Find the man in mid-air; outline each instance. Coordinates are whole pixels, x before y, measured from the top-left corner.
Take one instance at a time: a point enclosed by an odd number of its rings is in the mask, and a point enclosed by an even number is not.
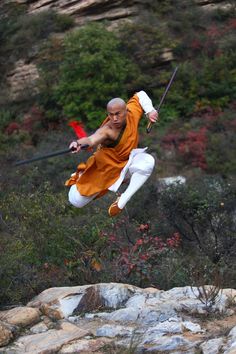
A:
[[[90,156],[86,162],[78,165],[77,170],[65,184],[70,187],[69,194],[69,202],[76,207],[81,208],[94,199],[100,197],[109,191],[117,192],[124,179],[128,176],[130,180],[128,187],[110,206],[108,210],[109,215],[113,217],[121,213],[127,203],[135,193],[145,182],[151,174],[155,164],[155,160],[150,154],[146,153],[146,148],[137,148],[138,144],[138,128],[140,120],[144,113],[153,124],[158,120],[158,113],[154,108],[151,100],[144,91],[138,91],[126,104],[122,98],[114,98],[109,101],[107,105],[107,116],[99,128],[93,134],[88,137],[84,137],[70,144],[73,153],[79,152],[85,145],[91,148],[96,148],[96,151]]]

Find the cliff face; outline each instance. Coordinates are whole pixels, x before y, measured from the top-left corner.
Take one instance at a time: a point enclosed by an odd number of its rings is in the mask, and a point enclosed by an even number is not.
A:
[[[122,19],[133,18],[138,16],[147,6],[152,1],[148,0],[10,0],[13,2],[28,5],[28,12],[31,13],[44,10],[53,9],[58,12],[69,15],[74,17],[76,23],[81,24],[88,21],[108,20],[115,21]],[[198,5],[206,8],[207,9],[218,7],[224,7],[229,5],[230,1],[220,0],[194,0]]]
[[[29,13],[33,13],[39,11],[45,10],[52,9],[60,13],[66,14],[74,17],[76,23],[81,24],[88,21],[109,20],[117,20],[137,16],[139,12],[143,9],[147,1],[135,0],[76,0],[32,0],[16,0],[15,2],[24,4],[28,5],[28,9]]]

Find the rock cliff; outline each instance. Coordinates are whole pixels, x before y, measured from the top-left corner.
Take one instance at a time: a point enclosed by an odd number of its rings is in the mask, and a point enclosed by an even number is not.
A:
[[[80,24],[88,21],[109,20],[116,20],[130,17],[137,16],[139,12],[143,9],[147,1],[135,0],[113,0],[115,1],[107,0],[77,0],[79,1],[71,0],[19,0],[15,2],[22,3],[28,5],[28,12],[31,13],[44,10],[52,9],[60,13],[66,14],[74,17],[75,21]]]
[[[139,15],[139,13],[143,11],[151,1],[149,0],[10,0],[13,2],[28,5],[28,12],[31,13],[44,10],[53,9],[58,12],[70,15],[74,17],[77,23],[83,23],[88,21],[107,20],[114,20],[133,17]],[[229,5],[230,1],[220,0],[194,0],[198,5],[209,8],[214,7],[224,7]]]

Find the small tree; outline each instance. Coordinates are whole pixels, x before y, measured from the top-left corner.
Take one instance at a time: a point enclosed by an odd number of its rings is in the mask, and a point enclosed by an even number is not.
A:
[[[108,100],[114,97],[121,96],[126,98],[126,84],[135,73],[134,65],[119,51],[120,47],[120,43],[114,33],[107,31],[103,25],[99,24],[89,24],[83,28],[67,36],[65,40],[65,57],[60,69],[60,80],[55,92],[57,102],[61,105],[65,114],[69,117],[78,117],[86,122],[88,127],[95,128],[104,116],[104,108]]]

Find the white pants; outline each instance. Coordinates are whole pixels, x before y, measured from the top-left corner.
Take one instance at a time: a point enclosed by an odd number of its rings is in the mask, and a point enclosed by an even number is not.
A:
[[[122,209],[130,199],[133,195],[145,182],[151,174],[155,165],[155,161],[153,157],[149,154],[145,152],[140,152],[133,157],[129,165],[126,175],[131,176],[129,185],[124,193],[121,194],[118,204],[118,206]],[[87,204],[96,197],[99,193],[89,196],[82,196],[79,192],[75,184],[70,187],[68,198],[69,196],[69,201],[74,207],[81,208]]]

